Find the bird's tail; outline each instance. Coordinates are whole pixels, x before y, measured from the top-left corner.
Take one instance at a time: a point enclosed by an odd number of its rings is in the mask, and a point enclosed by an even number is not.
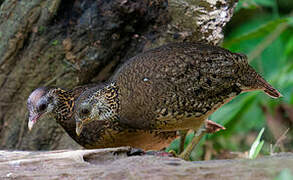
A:
[[[259,75],[259,77],[257,77],[257,82],[259,86],[259,87],[263,88],[263,91],[269,96],[273,98],[277,98],[282,97],[282,95],[278,90],[273,87]]]
[[[262,90],[269,96],[273,98],[277,98],[282,97],[282,94],[276,89],[272,86],[260,75],[251,67],[249,65],[246,75],[246,77],[241,84],[242,84],[245,86],[245,90],[244,91],[258,90]]]

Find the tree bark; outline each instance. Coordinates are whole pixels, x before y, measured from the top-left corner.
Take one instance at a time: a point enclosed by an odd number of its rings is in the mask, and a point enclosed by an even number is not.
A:
[[[129,58],[142,51],[164,44],[175,41],[203,41],[213,44],[219,44],[223,38],[222,29],[232,16],[236,1],[214,0],[216,1],[204,0],[195,1],[189,0],[143,0],[139,1],[129,0],[115,0],[111,1],[101,0],[97,1],[93,0],[29,0],[25,1],[11,0],[0,1],[0,108],[0,149],[24,149],[31,150],[73,148],[82,148],[68,137],[62,128],[52,118],[46,118],[40,121],[30,133],[27,128],[27,119],[26,100],[29,94],[36,88],[42,86],[58,86],[69,89],[79,85],[104,81],[113,73],[118,66]]]

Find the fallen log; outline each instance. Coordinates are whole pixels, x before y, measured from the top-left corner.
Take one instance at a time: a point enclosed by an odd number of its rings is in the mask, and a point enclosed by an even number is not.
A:
[[[287,169],[293,171],[293,153],[284,153],[271,156],[267,156],[253,160],[242,159],[228,160],[197,161],[193,162],[186,161],[176,158],[145,155],[141,156],[127,156],[131,148],[127,147],[116,148],[92,150],[69,150],[47,151],[0,151],[0,179],[170,179],[232,179],[252,179],[256,180],[261,179],[271,179],[277,176],[282,170]]]

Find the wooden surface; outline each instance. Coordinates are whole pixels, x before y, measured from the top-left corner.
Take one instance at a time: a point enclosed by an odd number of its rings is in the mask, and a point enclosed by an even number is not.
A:
[[[238,179],[272,179],[278,175],[282,170],[287,169],[293,171],[293,153],[287,153],[264,157],[253,160],[242,159],[236,160],[220,160],[204,161],[188,162],[176,158],[152,156],[148,155],[140,156],[126,156],[130,148],[122,147],[124,148],[92,150],[71,150],[49,151],[36,151],[32,152],[26,151],[0,151],[0,179],[77,179],[81,180],[86,179],[229,179],[233,180]]]

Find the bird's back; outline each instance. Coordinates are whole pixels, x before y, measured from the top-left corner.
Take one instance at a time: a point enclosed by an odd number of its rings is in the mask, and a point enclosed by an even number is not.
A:
[[[174,43],[144,52],[134,57],[124,64],[113,76],[112,81],[116,82],[119,89],[120,109],[121,121],[122,121],[136,128],[149,129],[157,129],[168,130],[183,129],[201,125],[204,119],[227,101],[241,92],[241,77],[248,73],[247,70],[249,66],[244,55],[234,53],[219,47],[198,43]]]

